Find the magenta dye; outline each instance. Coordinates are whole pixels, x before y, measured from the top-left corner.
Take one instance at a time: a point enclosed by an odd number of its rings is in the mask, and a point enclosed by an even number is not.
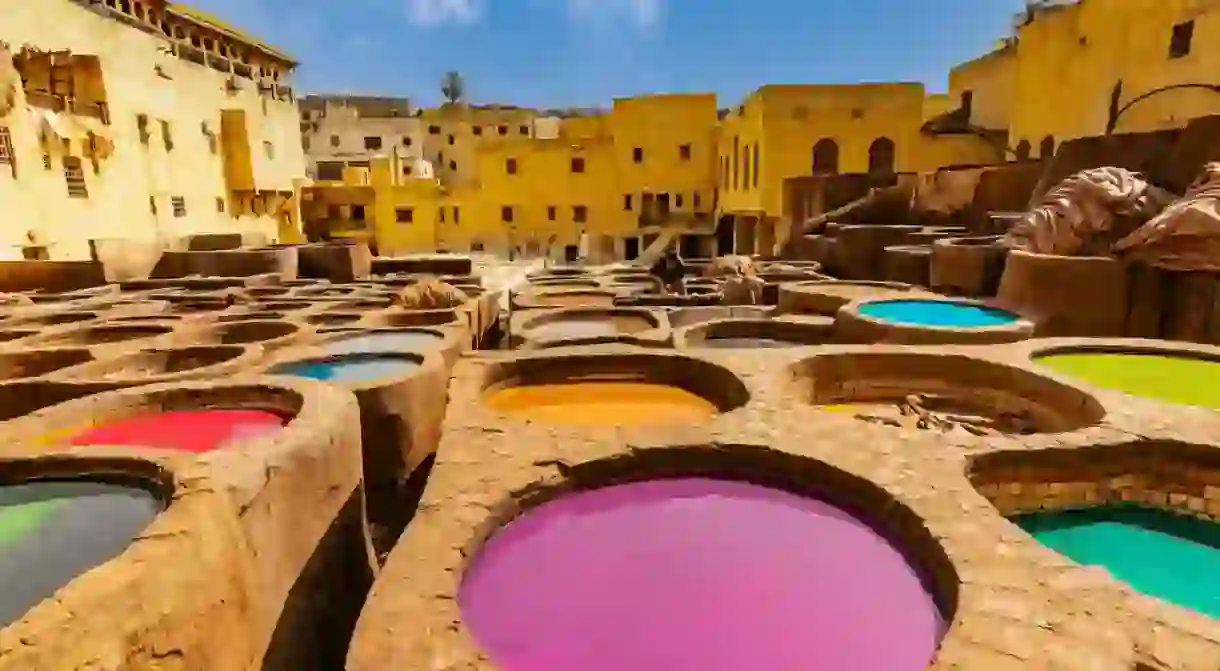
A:
[[[676,479],[632,483],[572,494],[525,513],[491,537],[464,577],[459,597],[464,623],[503,671],[669,671],[687,669],[703,671],[782,670],[919,671],[929,663],[946,626],[932,598],[902,555],[867,525],[828,503],[746,483],[706,479]]]

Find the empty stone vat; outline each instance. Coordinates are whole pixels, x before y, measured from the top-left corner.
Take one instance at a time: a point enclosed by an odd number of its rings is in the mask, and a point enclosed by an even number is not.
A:
[[[53,374],[54,379],[61,380],[91,382],[120,386],[231,375],[256,364],[262,353],[259,348],[234,345],[221,345],[141,350],[78,365]]]
[[[514,326],[513,333],[519,333],[527,342],[553,343],[557,341],[583,340],[601,338],[613,338],[626,335],[639,336],[662,328],[662,322],[658,314],[643,309],[601,309],[573,308],[523,315]]]
[[[892,282],[854,281],[812,281],[781,284],[778,291],[777,312],[781,314],[808,314],[834,316],[841,307],[853,301],[865,299],[879,300],[889,298],[899,298],[926,294],[911,285]]]
[[[271,349],[291,344],[306,333],[298,324],[284,321],[258,320],[247,319],[240,321],[224,321],[208,326],[198,337],[198,341],[204,343],[213,343],[223,345],[237,345],[258,344],[265,348]]]
[[[904,344],[984,344],[1017,342],[1033,336],[1034,324],[1016,314],[969,300],[956,299],[912,298],[907,299],[865,300],[850,303],[841,307],[836,315],[836,324],[843,337],[859,342],[884,342]]]
[[[742,381],[726,369],[699,359],[656,353],[635,352],[600,355],[563,355],[522,357],[494,365],[487,372],[484,382],[485,402],[490,409],[501,416],[534,422],[605,425],[683,423],[705,422],[716,414],[740,407],[749,400],[749,393]]]
[[[173,331],[172,327],[163,325],[142,323],[136,324],[105,324],[93,326],[69,327],[63,331],[35,339],[39,346],[63,346],[86,347],[121,345],[127,347],[138,347],[170,335]]]
[[[796,393],[824,409],[851,414],[863,420],[879,424],[935,431],[964,430],[974,434],[1018,434],[1066,432],[1099,423],[1106,413],[1102,405],[1090,395],[1076,388],[1023,369],[956,354],[928,354],[904,352],[826,354],[803,360],[791,367]]]
[[[1183,349],[1183,344],[1166,342],[1158,345],[1150,341],[1099,341],[1043,348],[1034,353],[1033,359],[1038,365],[1094,386],[1166,402],[1220,409],[1220,355],[1209,348]]]
[[[801,322],[770,319],[725,319],[709,321],[679,330],[674,334],[675,346],[680,348],[761,349],[795,347],[833,343],[835,332],[833,320],[822,318],[811,318]]]
[[[613,305],[616,294],[610,291],[537,289],[512,294],[512,309],[543,308],[590,307],[609,307]]]
[[[87,348],[62,348],[60,349],[40,349],[19,351],[8,353],[0,353],[0,379],[6,380],[31,379],[39,378],[48,374],[92,361],[94,357]]]

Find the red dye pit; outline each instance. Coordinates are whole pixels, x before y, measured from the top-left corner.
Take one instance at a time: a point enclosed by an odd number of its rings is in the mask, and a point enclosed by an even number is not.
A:
[[[285,419],[273,413],[256,410],[206,410],[202,411],[175,411],[137,416],[98,426],[74,436],[71,440],[72,445],[126,445],[200,453],[210,452],[234,441],[259,437],[283,428]]]

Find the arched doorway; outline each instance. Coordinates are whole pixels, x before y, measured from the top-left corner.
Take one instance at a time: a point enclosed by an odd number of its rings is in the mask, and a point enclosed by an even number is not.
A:
[[[887,137],[876,138],[870,146],[868,152],[868,174],[892,174],[895,170],[895,143]]]
[[[812,174],[836,174],[839,169],[839,148],[837,142],[830,138],[822,138],[814,145],[812,153]]]
[[[1031,148],[1031,144],[1026,140],[1021,140],[1017,146],[1015,151],[1016,153],[1016,159],[1019,161],[1025,161],[1030,158]]]
[[[1051,135],[1046,135],[1040,143],[1039,158],[1043,161],[1049,160],[1053,157],[1055,150],[1055,138]]]

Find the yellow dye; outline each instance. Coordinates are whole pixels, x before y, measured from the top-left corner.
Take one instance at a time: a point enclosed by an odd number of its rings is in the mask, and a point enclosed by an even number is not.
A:
[[[597,382],[576,383],[514,387],[492,392],[485,401],[496,411],[532,421],[569,424],[602,425],[681,423],[704,421],[718,412],[717,407],[704,398],[676,387],[643,383]]]

